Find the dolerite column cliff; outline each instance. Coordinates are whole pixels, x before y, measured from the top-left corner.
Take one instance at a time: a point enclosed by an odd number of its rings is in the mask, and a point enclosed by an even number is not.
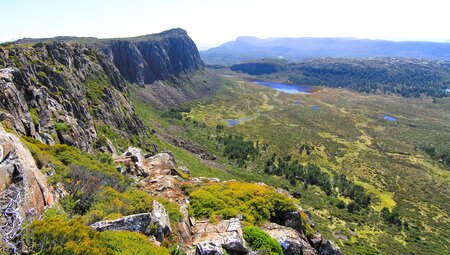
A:
[[[132,38],[107,40],[101,47],[103,52],[109,57],[125,79],[130,82],[140,84],[150,84],[157,80],[166,80],[172,77],[177,77],[184,74],[188,74],[198,70],[203,69],[204,65],[201,59],[196,46],[185,30],[181,29],[173,29],[161,33]]]

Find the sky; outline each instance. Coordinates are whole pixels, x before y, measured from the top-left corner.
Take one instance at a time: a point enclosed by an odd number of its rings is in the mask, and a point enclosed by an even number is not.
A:
[[[450,0],[296,0],[224,0],[220,1],[206,0],[75,0],[0,0],[1,15],[0,42],[28,37],[39,38],[65,35],[78,36],[91,36],[100,38],[127,37],[155,33],[178,27],[186,30],[200,49],[205,49],[233,40],[239,36],[255,36],[260,38],[277,37],[346,37],[395,40],[450,41]]]

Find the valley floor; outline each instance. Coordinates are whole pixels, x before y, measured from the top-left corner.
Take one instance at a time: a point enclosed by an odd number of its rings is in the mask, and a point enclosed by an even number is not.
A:
[[[213,96],[190,104],[191,109],[181,120],[160,118],[158,111],[145,106],[135,98],[138,113],[146,114],[159,121],[159,130],[166,130],[179,139],[193,141],[219,158],[210,164],[212,172],[205,168],[200,174],[210,173],[226,179],[233,178],[260,181],[301,193],[300,203],[306,208],[311,209],[319,231],[339,245],[346,254],[410,254],[446,254],[449,248],[449,196],[450,171],[442,163],[432,160],[421,148],[432,145],[437,149],[450,147],[450,99],[445,98],[432,102],[431,98],[419,99],[404,98],[396,96],[360,94],[346,90],[323,88],[312,94],[286,94],[233,77],[223,77],[221,90]],[[370,208],[357,213],[349,213],[345,208],[341,209],[336,206],[339,202],[349,203],[349,199],[341,196],[328,196],[314,184],[305,190],[300,183],[292,186],[286,178],[263,174],[264,164],[274,153],[279,156],[289,155],[304,164],[311,163],[319,166],[332,176],[345,173],[351,181],[362,186],[373,198]],[[226,164],[227,160],[222,156],[223,151],[213,139],[217,125],[224,125],[226,133],[242,135],[248,140],[268,145],[259,157],[242,168]],[[383,221],[380,211],[384,208],[398,212],[403,223],[401,227]],[[311,153],[302,153],[300,145],[312,145]],[[385,120],[385,115],[394,116],[398,121]]]

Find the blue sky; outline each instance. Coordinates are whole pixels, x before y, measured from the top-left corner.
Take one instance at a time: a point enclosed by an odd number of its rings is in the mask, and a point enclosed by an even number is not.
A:
[[[0,41],[5,41],[27,37],[51,37],[61,35],[90,36],[103,38],[112,37],[124,37],[155,33],[175,27],[185,28],[200,48],[217,45],[232,40],[241,35],[256,36],[261,38],[272,37],[349,37],[379,39],[445,41],[450,39],[450,14],[450,0],[375,0],[279,0],[275,1],[261,0],[228,0],[224,1],[204,0],[157,0],[122,0],[0,0],[1,18]]]

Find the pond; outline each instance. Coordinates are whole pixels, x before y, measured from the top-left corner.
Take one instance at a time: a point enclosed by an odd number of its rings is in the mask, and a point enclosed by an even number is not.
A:
[[[318,110],[321,108],[319,106],[313,105],[311,107],[312,110]]]
[[[384,115],[384,120],[387,120],[392,122],[396,122],[397,120],[398,119],[394,117],[389,115]]]
[[[242,118],[238,119],[232,119],[226,120],[227,123],[229,127],[232,127],[241,123],[241,122],[250,120],[253,118]]]
[[[303,85],[293,85],[275,82],[256,80],[251,80],[253,83],[264,86],[273,88],[275,90],[290,94],[294,94],[298,93],[307,94],[313,93],[315,88],[311,86]]]

